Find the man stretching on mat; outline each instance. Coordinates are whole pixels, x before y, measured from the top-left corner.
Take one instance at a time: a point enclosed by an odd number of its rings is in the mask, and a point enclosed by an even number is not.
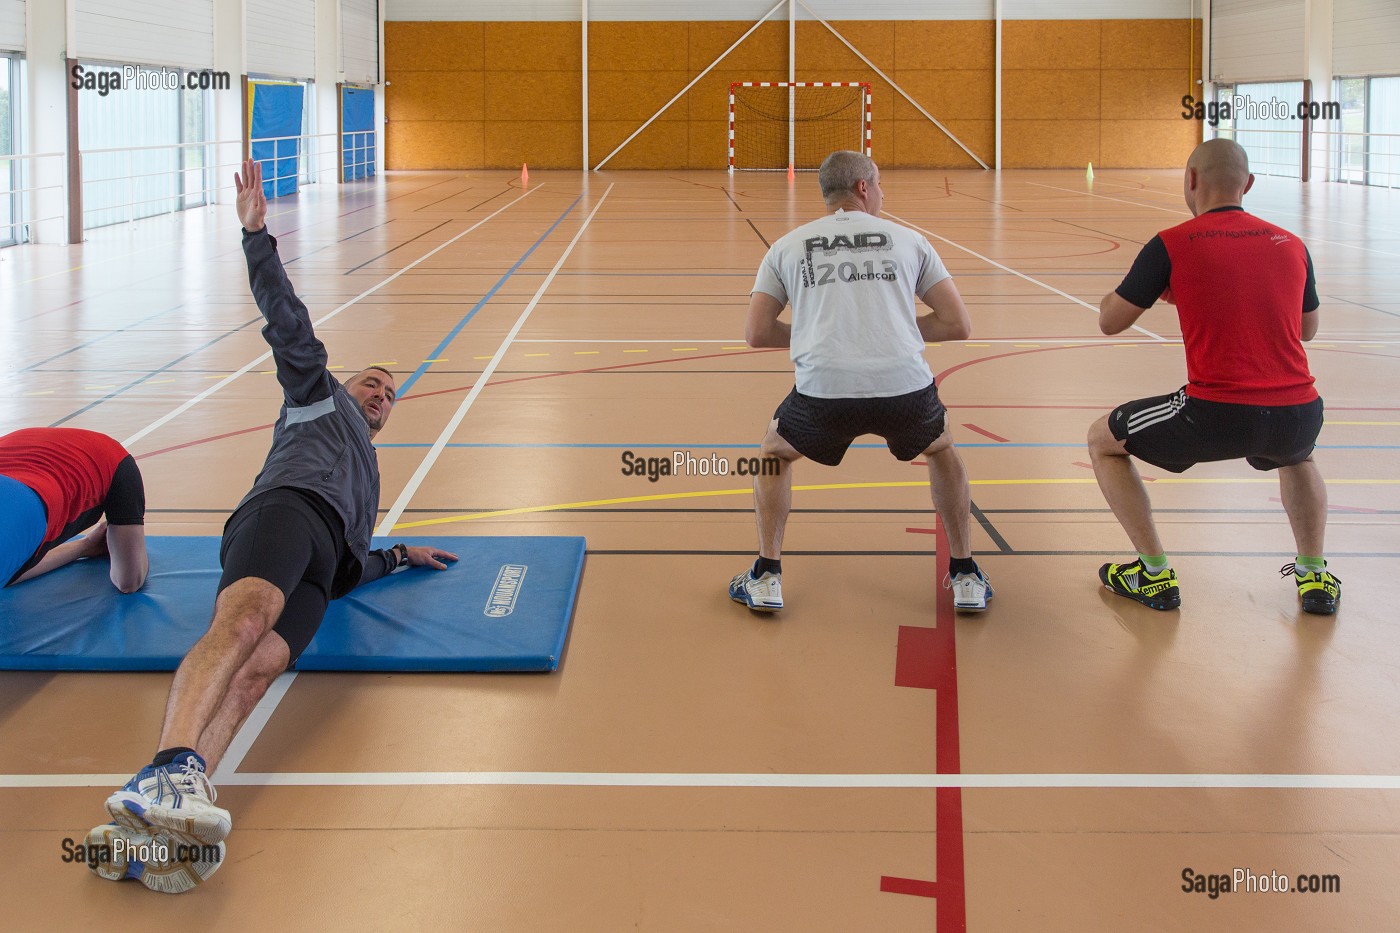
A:
[[[951,556],[949,575],[957,610],[982,611],[994,593],[970,552],[970,491],[964,465],[946,429],[946,414],[924,356],[925,342],[967,339],[971,329],[969,314],[951,277],[926,238],[880,216],[883,199],[878,168],[868,156],[852,151],[837,151],[823,160],[818,179],[829,214],[794,230],[772,244],[759,269],[748,310],[747,341],[751,347],[791,348],[796,386],[777,409],[761,445],[761,455],[780,460],[779,474],[755,476],[754,492],[759,541],[759,559],[730,582],[729,596],[757,611],[781,610],[781,547],[791,504],[792,463],[802,457],[836,467],[855,438],[869,433],[882,437],[898,460],[909,461],[922,454],[927,460],[935,508],[946,529]],[[793,308],[791,324],[777,320],[789,302]],[[933,310],[916,316],[915,298]]]
[[[115,440],[101,433],[69,428],[29,428],[0,437],[0,586],[8,586],[35,578],[81,558],[110,557],[110,581],[122,594],[140,590],[149,571],[144,532],[145,495],[142,477],[133,457]],[[90,528],[86,537],[75,537]]]
[[[325,346],[315,337],[306,307],[294,293],[264,222],[266,207],[259,163],[249,160],[234,181],[252,292],[267,322],[262,333],[272,349],[285,399],[265,464],[252,489],[226,522],[220,554],[223,571],[210,629],[183,659],[174,677],[155,759],[105,803],[117,827],[99,827],[95,832],[162,835],[219,847],[231,828],[231,814],[213,804],[214,792],[206,775],[216,767],[238,729],[276,677],[294,663],[315,634],[330,601],[361,585],[413,565],[443,569],[458,557],[439,548],[398,545],[388,550],[368,550],[381,489],[374,437],[385,426],[395,401],[395,381],[389,372],[372,366],[341,384],[328,370]],[[168,866],[160,876],[115,865],[103,877],[139,876],[151,887],[173,893],[193,887],[218,868],[217,858]]]
[[[1232,140],[1216,139],[1202,143],[1190,156],[1184,175],[1184,197],[1194,219],[1162,232],[1144,246],[1124,281],[1101,301],[1100,330],[1112,336],[1131,326],[1160,296],[1177,306],[1186,356],[1189,383],[1176,393],[1128,402],[1092,425],[1087,440],[1101,491],[1139,553],[1131,562],[1105,564],[1098,575],[1107,589],[1162,611],[1181,605],[1177,577],[1166,556],[1153,521],[1149,497],[1129,455],[1177,474],[1200,462],[1243,459],[1258,471],[1279,470],[1282,501],[1295,538],[1299,556],[1280,571],[1295,581],[1304,612],[1332,615],[1340,601],[1340,581],[1328,571],[1322,551],[1327,514],[1326,486],[1311,455],[1323,421],[1323,403],[1314,386],[1302,344],[1317,334],[1319,304],[1309,252],[1295,235],[1245,212],[1240,203],[1254,181],[1244,149]]]

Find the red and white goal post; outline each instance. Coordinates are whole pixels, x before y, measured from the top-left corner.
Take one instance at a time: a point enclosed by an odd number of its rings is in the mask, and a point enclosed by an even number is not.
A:
[[[871,84],[867,82],[735,82],[730,85],[728,167],[730,174],[737,170],[782,171],[808,171],[817,169],[831,151],[849,150],[871,155]]]

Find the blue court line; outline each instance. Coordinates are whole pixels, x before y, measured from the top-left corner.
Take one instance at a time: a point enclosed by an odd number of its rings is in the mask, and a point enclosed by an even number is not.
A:
[[[552,448],[702,450],[735,449],[757,449],[761,446],[757,443],[727,444],[655,443],[487,443],[456,442],[445,445],[452,448]],[[1085,443],[979,442],[975,443],[957,443],[958,448],[1086,448]],[[1400,445],[1315,445],[1319,449],[1400,450]],[[381,448],[424,448],[434,446],[430,443],[379,443],[374,446]],[[866,443],[851,445],[851,449],[887,449],[885,444]]]
[[[449,332],[439,344],[428,355],[427,359],[436,359],[442,354],[466,325],[557,227],[582,199],[581,193],[550,226],[519,258]],[[397,397],[401,399],[406,396],[413,385],[431,367],[432,363],[424,362],[399,386]]]

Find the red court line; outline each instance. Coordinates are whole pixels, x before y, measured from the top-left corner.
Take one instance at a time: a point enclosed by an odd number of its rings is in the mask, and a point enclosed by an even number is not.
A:
[[[927,627],[903,626],[898,628],[895,680],[895,686],[923,689],[938,689],[936,661],[937,656],[936,629]]]
[[[998,435],[971,423],[962,423],[963,427],[990,439],[1002,443],[1006,443],[1010,440]]]
[[[965,872],[961,787],[941,787],[936,789],[936,820],[937,900],[936,911],[937,933],[966,933]],[[951,590],[939,584],[936,597],[934,640],[937,683],[936,688],[936,771],[940,774],[960,774],[960,750],[954,607]],[[936,541],[936,580],[940,581],[948,574],[950,553],[947,535],[942,520],[935,519]]]
[[[936,883],[928,881],[902,878],[891,876],[882,876],[880,886],[881,892],[936,898]]]
[[[935,690],[935,767],[938,774],[960,774],[960,751],[954,608],[951,590],[939,585],[935,600],[935,628],[899,626],[895,685]],[[935,789],[935,835],[936,881],[881,876],[880,891],[936,899],[936,933],[966,933],[966,897],[961,787],[940,787]],[[947,536],[942,522],[935,518],[936,579],[941,581],[948,573],[950,556]],[[910,529],[906,531],[925,533],[924,529]]]

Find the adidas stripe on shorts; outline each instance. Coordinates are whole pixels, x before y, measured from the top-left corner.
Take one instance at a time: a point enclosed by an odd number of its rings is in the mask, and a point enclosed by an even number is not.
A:
[[[1125,442],[1128,453],[1163,470],[1180,473],[1201,462],[1244,459],[1255,469],[1265,471],[1299,463],[1311,455],[1323,422],[1323,403],[1321,398],[1299,405],[1269,407],[1208,401],[1191,397],[1184,388],[1172,394],[1130,401],[1113,410],[1108,423],[1115,438]]]

